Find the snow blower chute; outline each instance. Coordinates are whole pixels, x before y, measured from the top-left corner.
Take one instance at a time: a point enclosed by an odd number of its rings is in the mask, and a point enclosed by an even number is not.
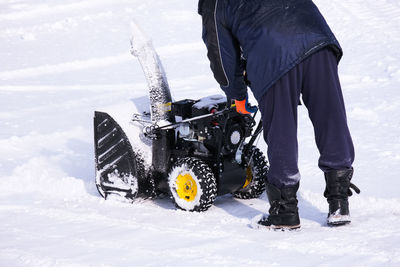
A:
[[[150,107],[150,114],[134,114],[124,126],[124,130],[108,113],[96,111],[94,117],[94,130],[96,173],[96,185],[101,195],[106,198],[115,194],[128,199],[156,197],[159,193],[170,194],[178,208],[191,211],[205,211],[212,205],[217,195],[231,193],[238,198],[255,198],[261,195],[265,187],[264,183],[268,169],[267,161],[261,151],[253,145],[262,130],[261,122],[256,126],[255,116],[238,114],[229,100],[223,96],[215,95],[196,100],[188,99],[172,102],[168,83],[160,60],[152,45],[136,24],[132,23],[132,54],[137,57],[145,74],[149,89]],[[135,144],[130,142],[129,129],[133,124],[140,124],[147,142],[151,142],[152,158],[151,166],[146,168],[140,155],[135,149]],[[244,142],[246,138],[250,139],[248,143]]]

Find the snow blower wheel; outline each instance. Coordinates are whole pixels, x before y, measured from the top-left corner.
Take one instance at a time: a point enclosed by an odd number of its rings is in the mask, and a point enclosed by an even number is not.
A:
[[[247,159],[248,157],[250,162],[246,170],[246,179],[245,183],[242,188],[233,193],[234,197],[241,199],[248,199],[257,198],[264,192],[265,188],[265,182],[268,171],[268,166],[265,157],[261,151],[255,146],[251,146],[250,148],[246,150],[247,152],[245,156]]]
[[[178,161],[173,167],[169,176],[168,181],[169,189],[176,206],[181,209],[189,211],[205,211],[213,204],[217,194],[216,180],[212,171],[208,165],[201,160],[193,158],[185,158]]]

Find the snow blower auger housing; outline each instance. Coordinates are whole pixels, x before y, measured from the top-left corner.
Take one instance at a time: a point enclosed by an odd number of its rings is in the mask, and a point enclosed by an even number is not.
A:
[[[139,60],[149,85],[150,114],[135,114],[130,122],[143,125],[143,135],[152,142],[152,162],[150,168],[145,168],[143,158],[134,150],[135,144],[130,144],[130,138],[117,122],[108,113],[96,111],[94,118],[95,155],[96,159],[96,183],[98,190],[103,197],[116,194],[129,199],[154,197],[161,193],[167,193],[172,197],[177,207],[190,211],[205,211],[211,206],[217,196],[231,193],[238,198],[255,198],[260,196],[264,190],[268,167],[266,159],[260,150],[253,145],[262,128],[261,121],[253,132],[256,125],[255,116],[239,114],[229,100],[220,95],[205,97],[198,100],[186,99],[173,102],[171,96],[165,74],[157,54],[151,44],[135,24],[133,24],[132,52]],[[245,141],[247,137],[251,137],[247,145]]]

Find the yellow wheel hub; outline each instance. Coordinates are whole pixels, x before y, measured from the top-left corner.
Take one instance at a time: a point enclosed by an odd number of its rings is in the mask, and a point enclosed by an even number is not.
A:
[[[244,183],[243,188],[246,188],[251,182],[253,178],[253,175],[251,167],[250,166],[246,168],[246,176],[245,185]]]
[[[192,176],[188,173],[184,174],[181,174],[177,177],[176,182],[176,189],[177,193],[180,198],[185,200],[188,202],[190,202],[194,200],[197,194],[197,185],[195,181]]]

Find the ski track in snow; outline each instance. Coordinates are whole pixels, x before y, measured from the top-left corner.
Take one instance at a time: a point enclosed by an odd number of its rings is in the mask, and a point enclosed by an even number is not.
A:
[[[297,232],[279,232],[250,229],[251,220],[268,209],[266,195],[254,200],[235,200],[230,195],[217,198],[215,205],[205,213],[192,213],[176,210],[170,199],[140,200],[130,203],[101,199],[95,188],[92,124],[93,111],[129,103],[132,109],[126,111],[128,115],[143,109],[147,102],[147,86],[138,62],[129,53],[129,23],[133,17],[152,39],[166,70],[173,97],[177,99],[202,97],[221,93],[213,78],[201,39],[201,19],[196,13],[197,1],[66,0],[61,3],[50,1],[0,0],[0,191],[0,266],[188,266],[334,266],[341,265],[364,266],[400,266],[400,232],[397,226],[400,219],[399,174],[400,170],[400,98],[398,91],[400,80],[400,0],[364,1],[315,0],[344,48],[345,55],[340,65],[340,73],[347,107],[349,122],[356,148],[355,176],[353,181],[361,188],[362,194],[349,198],[353,221],[350,226],[333,229],[325,226],[327,204],[322,195],[324,187],[323,175],[316,166],[318,155],[313,138],[313,131],[304,107],[299,107],[299,162],[302,178],[299,201],[302,230]],[[260,140],[259,147],[265,151],[265,144]]]

